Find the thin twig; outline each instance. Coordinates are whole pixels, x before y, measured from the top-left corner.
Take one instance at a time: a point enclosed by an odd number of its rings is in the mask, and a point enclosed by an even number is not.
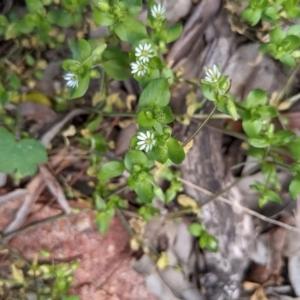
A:
[[[0,205],[11,200],[23,197],[27,195],[28,193],[29,192],[25,189],[17,189],[9,193],[2,196],[0,196]]]
[[[238,203],[236,203],[227,199],[222,196],[218,196],[216,199],[227,204],[238,208],[245,212],[262,220],[266,222],[268,222],[283,228],[300,233],[300,228],[297,228],[279,221],[274,220],[258,213],[246,207],[245,207]],[[207,195],[212,196],[215,194],[207,190],[192,183],[181,178],[179,178],[180,181],[189,186]]]
[[[11,238],[27,232],[42,225],[50,223],[60,219],[64,219],[65,218],[79,215],[84,213],[93,211],[92,209],[88,208],[89,209],[84,209],[77,213],[65,214],[64,213],[50,217],[29,225],[20,229],[12,231],[3,235],[1,239],[5,241],[11,239]]]

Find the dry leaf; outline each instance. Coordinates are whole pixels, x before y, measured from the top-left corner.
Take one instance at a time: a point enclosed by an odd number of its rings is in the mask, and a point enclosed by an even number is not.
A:
[[[166,252],[162,252],[156,264],[159,270],[163,270],[164,269],[168,266],[169,262],[169,260],[168,256]]]
[[[144,232],[146,223],[142,219],[136,218],[132,218],[129,220],[129,224],[132,229],[138,236],[142,236]]]
[[[184,151],[186,155],[192,147],[193,145],[193,139],[187,143],[184,147]]]
[[[11,264],[11,269],[13,278],[17,281],[21,283],[25,282],[24,281],[24,275],[22,270],[17,268],[15,265],[16,264]]]
[[[136,102],[136,96],[131,94],[127,96],[126,99],[126,108],[130,111],[132,111],[132,104],[135,100]]]
[[[76,129],[74,125],[70,125],[66,130],[62,132],[62,136],[65,137],[74,136],[76,133]]]
[[[250,300],[268,300],[267,296],[266,295],[263,288],[261,287],[259,287],[254,293],[251,297]]]
[[[182,194],[178,196],[177,200],[180,205],[184,207],[189,207],[196,208],[197,210],[198,206],[198,205],[196,201],[190,197],[184,194]]]
[[[246,291],[251,291],[256,289],[261,285],[258,283],[249,281],[245,281],[243,284],[243,289]]]
[[[131,250],[136,251],[140,248],[140,244],[138,238],[136,237],[134,237],[130,239],[130,246]]]

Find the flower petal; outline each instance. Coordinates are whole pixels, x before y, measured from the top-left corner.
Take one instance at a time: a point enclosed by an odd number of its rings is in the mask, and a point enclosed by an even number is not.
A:
[[[144,150],[146,148],[146,144],[143,144],[140,148],[139,150]]]

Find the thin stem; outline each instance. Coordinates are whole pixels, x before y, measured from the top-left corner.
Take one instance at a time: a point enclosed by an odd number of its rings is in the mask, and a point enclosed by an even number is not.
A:
[[[135,113],[126,112],[122,112],[118,113],[119,112],[107,113],[104,112],[103,111],[102,116],[107,117],[137,117],[137,114]]]
[[[300,230],[299,228],[298,228],[284,223],[270,218],[260,214],[246,207],[245,207],[238,203],[236,203],[225,198],[221,196],[217,198],[219,199],[218,200],[227,204],[238,208],[245,212],[262,220],[281,227],[291,231],[298,232],[299,234]],[[183,183],[207,195],[213,195],[213,193],[207,190],[182,179],[180,179]]]
[[[203,204],[199,205],[202,207],[212,201],[223,195],[223,194],[227,192],[233,187],[236,185],[242,180],[246,177],[255,172],[259,170],[260,168],[260,164],[256,164],[256,165],[243,174],[243,175],[235,180],[228,186],[219,192],[215,194],[210,198],[206,200]]]
[[[200,124],[196,130],[182,145],[183,147],[187,145],[190,141],[194,139],[194,138],[207,123],[212,117],[217,108],[216,105],[211,112],[204,121]]]
[[[284,87],[281,91],[277,96],[275,100],[274,99],[275,104],[279,103],[281,99],[282,99],[284,94],[288,88],[292,83],[292,82],[294,79],[299,69],[300,65],[298,64],[294,69],[291,75],[288,79]]]

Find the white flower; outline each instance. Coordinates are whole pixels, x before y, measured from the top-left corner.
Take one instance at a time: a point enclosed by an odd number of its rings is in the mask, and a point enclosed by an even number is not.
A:
[[[148,68],[147,65],[144,64],[140,61],[136,61],[135,63],[131,63],[132,74],[138,73],[137,74],[138,76],[142,76],[146,74]]]
[[[66,85],[71,87],[73,88],[77,88],[78,86],[78,78],[76,74],[72,73],[71,74],[70,72],[63,76],[63,77],[67,82],[66,81]]]
[[[165,19],[165,13],[166,11],[164,7],[160,4],[158,4],[154,5],[151,9],[151,15],[156,19]]]
[[[140,132],[138,133],[137,138],[139,141],[137,144],[139,148],[139,150],[144,150],[146,153],[149,152],[156,143],[156,140],[154,139],[154,135],[152,132],[148,131],[145,132],[147,133]]]
[[[147,44],[143,45],[141,44],[134,50],[136,50],[135,53],[136,57],[140,58],[138,59],[145,63],[149,62],[149,58],[153,57],[154,55],[153,51],[151,47],[151,44]]]
[[[216,83],[219,79],[221,77],[221,73],[218,66],[214,64],[212,68],[204,68],[206,73],[205,75],[206,75],[204,79],[209,82],[212,83]]]

